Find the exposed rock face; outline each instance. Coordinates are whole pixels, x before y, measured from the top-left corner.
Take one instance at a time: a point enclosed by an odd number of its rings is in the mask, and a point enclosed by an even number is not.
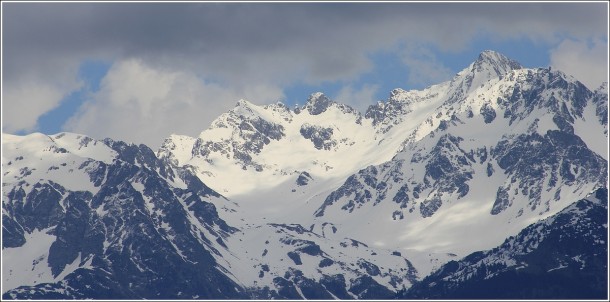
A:
[[[99,299],[118,298],[128,299],[143,298],[155,299],[177,297],[212,296],[230,298],[245,297],[239,285],[227,277],[212,255],[217,252],[210,243],[222,241],[236,230],[219,218],[214,205],[204,200],[220,196],[194,177],[185,177],[189,172],[169,167],[147,147],[108,140],[102,142],[116,152],[116,157],[110,165],[90,159],[78,168],[88,173],[96,191],[72,191],[55,182],[38,182],[30,189],[26,183],[13,187],[3,201],[4,248],[25,245],[24,235],[36,231],[43,231],[55,237],[49,248],[47,257],[42,265],[48,265],[54,278],[64,272],[68,273],[60,282],[18,287],[3,294],[4,299],[95,298]],[[185,188],[174,187],[172,181],[184,178]],[[77,269],[65,272],[68,268],[76,265]]]

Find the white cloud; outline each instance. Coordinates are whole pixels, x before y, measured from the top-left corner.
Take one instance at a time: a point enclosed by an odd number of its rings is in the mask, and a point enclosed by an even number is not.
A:
[[[368,107],[376,102],[375,95],[379,88],[379,85],[365,85],[359,89],[355,89],[350,85],[343,87],[338,93],[334,100],[340,103],[348,104],[363,113],[365,112]]]
[[[152,68],[139,60],[132,59],[118,62],[113,65],[102,81],[99,91],[92,95],[90,100],[81,107],[78,113],[67,122],[64,128],[69,131],[87,134],[97,138],[109,137],[135,143],[144,143],[153,148],[159,147],[165,137],[173,133],[195,136],[201,131],[207,128],[214,118],[228,110],[241,98],[246,98],[256,103],[269,102],[283,97],[281,91],[271,86],[246,87],[240,92],[227,89],[218,84],[205,82],[193,73]]]
[[[586,41],[566,40],[559,44],[556,48],[551,50],[551,66],[571,75],[588,87],[589,89],[594,90],[600,86],[603,81],[608,81],[608,59],[607,55],[608,49],[608,43],[597,38],[590,44]]]
[[[83,84],[77,80],[74,71],[74,76],[70,77],[68,72],[63,74],[58,72],[52,80],[35,77],[23,77],[18,80],[3,83],[2,108],[2,131],[10,133],[15,132],[24,131],[28,132],[37,130],[37,122],[40,116],[58,107],[63,99],[72,92],[80,88]]]

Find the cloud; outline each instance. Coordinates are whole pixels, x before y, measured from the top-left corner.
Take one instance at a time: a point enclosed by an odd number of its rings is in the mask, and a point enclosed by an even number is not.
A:
[[[348,104],[363,113],[364,113],[369,106],[374,104],[378,100],[376,100],[375,96],[379,88],[379,85],[367,85],[369,84],[363,86],[359,89],[354,89],[351,85],[345,86],[340,90],[334,100],[340,103]]]
[[[581,82],[591,90],[597,89],[603,82],[608,82],[608,42],[598,39],[594,39],[590,44],[586,41],[566,40],[559,44],[556,48],[551,50],[551,66],[571,75]]]
[[[66,123],[64,130],[87,134],[97,138],[109,137],[135,143],[144,143],[154,148],[158,147],[164,138],[173,133],[195,136],[204,129],[222,112],[228,110],[241,98],[245,98],[268,102],[282,98],[282,93],[278,88],[261,86],[236,92],[214,83],[207,83],[191,72],[166,70],[150,67],[139,59],[122,60],[114,64],[103,79],[99,91],[91,95],[90,99],[80,108],[78,113]]]
[[[447,50],[459,50],[468,45],[471,39],[482,32],[507,36],[555,37],[559,31],[576,36],[607,35],[605,7],[603,3],[578,4],[574,3],[457,3],[382,3],[378,4],[340,3],[280,3],[276,4],[222,3],[9,3],[4,5],[5,55],[11,58],[7,70],[20,71],[30,58],[67,56],[78,58],[85,56],[124,58],[137,57],[151,64],[171,65],[175,68],[204,71],[226,81],[242,82],[262,78],[268,81],[296,80],[319,81],[342,79],[366,71],[371,67],[366,55],[377,50],[390,48],[399,41],[422,41]],[[43,11],[45,18],[39,16]]]
[[[3,84],[2,97],[2,131],[10,133],[13,132],[29,132],[38,130],[37,125],[38,118],[47,112],[56,108],[64,98],[74,91],[82,87],[83,83],[77,79],[71,68],[63,68],[57,68],[55,73],[49,78],[44,78],[34,74],[26,73],[22,74],[18,79],[9,80],[5,80]]]
[[[144,92],[132,92],[134,101],[127,101],[127,91],[123,94],[117,92],[123,83],[110,84],[113,77],[127,77],[128,70],[119,70],[109,77],[106,90],[95,95],[81,112],[71,120],[69,128],[103,134],[93,126],[95,122],[105,123],[111,120],[111,110],[103,107],[123,110],[145,121],[148,116],[160,117],[159,108],[171,110],[205,110],[200,115],[216,116],[244,95],[254,103],[281,97],[283,88],[301,84],[313,85],[330,82],[350,83],[374,68],[370,55],[378,51],[395,50],[408,43],[427,46],[440,52],[461,52],[482,35],[503,39],[524,38],[557,43],[560,36],[569,36],[579,40],[607,36],[607,5],[603,3],[294,3],[3,3],[3,104],[4,129],[32,129],[39,116],[55,107],[75,86],[68,84],[57,85],[56,78],[75,82],[80,64],[85,60],[101,60],[141,72],[151,83],[156,80],[146,76],[146,68],[160,74],[158,86],[143,85],[165,95],[154,97]],[[411,73],[410,83],[427,82],[442,78],[447,69],[432,56],[417,53],[402,60]],[[177,124],[163,124],[177,132],[193,133],[202,129],[201,125],[186,126],[186,120]],[[133,127],[122,130],[142,134],[145,130]],[[115,101],[102,99],[103,93],[116,97]],[[27,96],[28,86],[33,88],[37,95]],[[26,114],[22,112],[23,108],[37,108]],[[122,134],[137,141],[137,135]],[[24,81],[33,73],[35,81]],[[106,128],[113,129],[119,126],[107,124]],[[160,141],[164,134],[161,130],[157,135]],[[177,86],[191,92],[179,92]]]

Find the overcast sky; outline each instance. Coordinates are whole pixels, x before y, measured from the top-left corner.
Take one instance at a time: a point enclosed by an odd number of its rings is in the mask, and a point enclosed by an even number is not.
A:
[[[24,134],[36,131],[51,134],[63,131],[82,133],[98,138],[108,137],[158,147],[166,137],[173,133],[196,136],[209,125],[214,118],[233,107],[241,97],[259,105],[280,101],[291,105],[302,104],[310,93],[321,91],[338,101],[350,104],[363,111],[369,105],[386,98],[392,88],[419,89],[446,80],[472,62],[483,49],[499,51],[529,67],[545,67],[550,65],[572,75],[593,90],[608,79],[608,5],[604,2],[592,3],[251,3],[10,3],[2,2],[2,132]]]

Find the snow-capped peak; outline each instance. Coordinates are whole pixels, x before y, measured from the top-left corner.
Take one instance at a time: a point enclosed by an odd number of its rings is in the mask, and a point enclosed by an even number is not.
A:
[[[461,71],[451,80],[450,85],[452,92],[449,94],[453,96],[448,99],[450,103],[457,101],[464,98],[468,94],[491,80],[501,78],[506,74],[513,70],[522,69],[523,67],[517,62],[497,52],[489,50],[485,50],[479,54],[477,60]]]
[[[239,99],[234,108],[230,110],[232,112],[238,116],[242,116],[248,118],[256,117],[260,115],[260,112],[259,112],[262,108],[244,99]]]
[[[519,63],[497,52],[490,50],[486,50],[481,52],[478,58],[473,64],[473,72],[475,69],[479,72],[485,70],[494,71],[497,76],[500,76],[512,70],[523,68]]]
[[[246,110],[245,111],[251,112],[254,107],[256,107],[256,105],[252,103],[247,100],[243,99],[239,99],[235,106],[232,110],[236,112],[242,111]]]
[[[330,106],[334,103],[321,92],[317,92],[310,95],[305,105],[304,109],[307,109],[311,115],[317,115],[325,111]]]
[[[252,104],[252,103],[244,99],[239,99],[237,103],[236,102],[236,107],[249,107],[254,104]]]

